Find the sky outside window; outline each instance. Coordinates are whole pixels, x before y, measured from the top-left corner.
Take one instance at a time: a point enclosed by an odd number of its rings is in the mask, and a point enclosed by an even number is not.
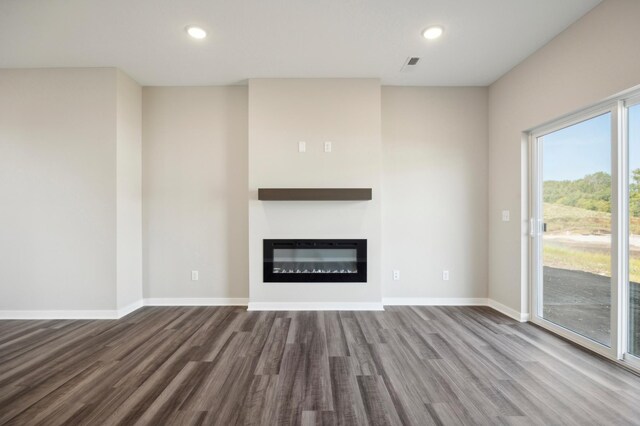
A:
[[[575,180],[597,172],[603,172],[610,173],[611,165],[611,147],[610,142],[611,114],[607,113],[592,119],[579,123],[544,136],[544,154],[543,175],[545,181]]]
[[[611,165],[611,155],[610,138],[611,116],[609,112],[593,119],[579,123],[544,136],[545,161],[543,175],[545,181],[552,180],[576,180],[593,173],[600,172],[610,173]],[[629,133],[630,137],[629,164],[630,170],[640,169],[640,149],[633,149],[633,147],[640,147],[640,104],[629,108]]]

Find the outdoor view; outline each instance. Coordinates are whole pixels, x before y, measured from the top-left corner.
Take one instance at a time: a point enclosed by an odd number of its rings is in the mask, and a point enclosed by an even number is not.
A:
[[[542,137],[543,161],[543,217],[547,227],[543,240],[544,285],[543,290],[543,318],[606,345],[610,345],[611,281],[611,115],[605,114]],[[629,109],[629,171],[629,207],[630,224],[629,249],[630,339],[629,352],[638,355],[640,338],[640,207],[640,105]]]
[[[608,113],[546,135],[542,139],[543,161],[543,217],[546,224],[546,232],[543,238],[543,263],[544,267],[543,292],[543,317],[548,320],[603,344],[610,345],[611,284],[610,280],[611,256],[611,117]]]

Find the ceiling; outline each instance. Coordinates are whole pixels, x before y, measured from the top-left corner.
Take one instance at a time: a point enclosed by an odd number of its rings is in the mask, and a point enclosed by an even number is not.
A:
[[[598,0],[192,0],[0,0],[0,68],[41,67],[119,67],[143,85],[213,85],[240,84],[249,78],[376,77],[387,85],[420,85],[439,86],[488,85],[512,68],[598,4]],[[445,27],[445,34],[435,42],[421,38],[421,31],[434,23]],[[208,31],[208,37],[199,42],[186,35],[185,25],[200,25]],[[410,55],[422,58],[412,71],[401,72],[402,65]]]

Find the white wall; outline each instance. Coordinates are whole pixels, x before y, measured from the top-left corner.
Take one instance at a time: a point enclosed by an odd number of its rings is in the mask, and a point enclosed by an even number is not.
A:
[[[382,92],[383,195],[382,211],[383,215],[383,293],[385,298],[487,298],[488,177],[488,90],[484,88],[383,87]],[[392,281],[392,271],[397,269],[401,272],[399,281]],[[442,281],[443,270],[449,270],[450,281]]]
[[[638,47],[640,4],[637,0],[606,0],[548,44],[493,84],[490,88],[490,127],[489,244],[489,297],[519,312],[528,312],[527,281],[527,207],[526,146],[522,141],[522,132],[559,116],[587,106],[640,83],[640,56]],[[511,210],[512,222],[501,222],[500,213],[504,209]]]
[[[30,310],[115,309],[116,293],[116,74],[115,69],[40,69],[36,70],[0,70],[0,310]]]
[[[381,203],[380,168],[381,159],[380,82],[374,79],[257,79],[249,81],[249,213],[250,303],[281,302],[356,302],[381,303],[381,232],[380,215]],[[262,239],[298,238],[303,239],[326,238],[362,238],[368,240],[368,283],[262,283]],[[365,187],[373,189],[373,200],[362,202],[266,202],[257,200],[257,190],[262,187]],[[333,142],[333,153],[323,153],[323,141]],[[307,153],[298,153],[298,143],[301,139],[307,142]]]
[[[143,91],[143,203],[144,297],[149,298],[248,298],[248,263],[247,126],[247,87],[199,87],[165,88],[145,87]],[[199,270],[200,281],[191,281],[191,270]]]
[[[116,134],[116,162],[117,172],[116,183],[117,189],[116,210],[117,232],[116,250],[117,286],[117,308],[121,309],[142,300],[142,228],[141,147],[141,87],[133,80],[121,71],[117,71]]]

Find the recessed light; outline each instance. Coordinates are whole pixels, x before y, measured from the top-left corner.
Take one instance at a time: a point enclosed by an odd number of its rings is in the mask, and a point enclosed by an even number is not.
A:
[[[187,26],[186,29],[187,33],[193,38],[198,39],[203,39],[205,38],[207,34],[205,30],[199,27],[195,26]]]
[[[441,26],[431,26],[424,30],[422,34],[425,39],[432,40],[439,38],[443,33],[445,29]]]

